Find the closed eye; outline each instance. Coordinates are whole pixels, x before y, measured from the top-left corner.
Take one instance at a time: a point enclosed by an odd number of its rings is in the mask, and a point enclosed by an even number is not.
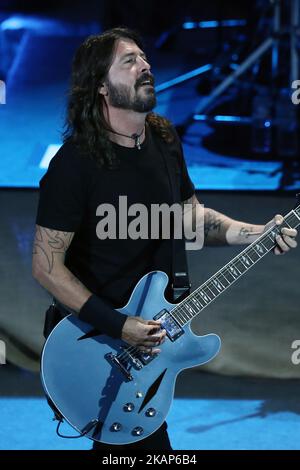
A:
[[[125,59],[124,63],[132,63],[136,62],[138,56],[130,56]],[[145,62],[149,63],[146,56],[143,54],[138,57],[141,57]]]

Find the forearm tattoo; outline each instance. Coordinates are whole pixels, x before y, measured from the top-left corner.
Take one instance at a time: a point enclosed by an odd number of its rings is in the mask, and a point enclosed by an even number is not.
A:
[[[259,231],[253,229],[255,228],[251,227],[241,227],[240,231],[239,232],[239,236],[244,238],[246,239],[252,236],[260,235],[262,233]]]
[[[211,210],[210,211],[206,211],[205,215],[204,224],[204,230],[205,238],[207,239],[210,234],[214,236],[220,236],[222,229],[223,221],[216,212],[215,212]]]
[[[33,248],[33,255],[42,255],[44,260],[46,260],[48,268],[49,275],[53,269],[55,257],[56,254],[65,254],[72,240],[74,234],[69,232],[65,232],[54,230],[48,229],[43,227],[37,226]]]

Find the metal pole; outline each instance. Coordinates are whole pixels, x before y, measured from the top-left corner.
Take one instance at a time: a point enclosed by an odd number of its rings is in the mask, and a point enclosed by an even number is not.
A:
[[[239,67],[222,82],[215,89],[208,97],[203,99],[203,100],[197,108],[195,113],[201,113],[227,88],[242,74],[261,56],[272,46],[273,42],[273,38],[271,37],[265,40],[258,48],[249,55]]]
[[[299,79],[299,60],[297,46],[297,37],[299,26],[299,0],[291,0],[291,4],[290,35],[290,58],[291,62],[290,67],[290,87],[294,80]]]
[[[279,39],[278,35],[280,31],[281,9],[280,4],[280,0],[275,0],[274,9],[273,30],[274,39],[272,51],[272,79],[273,81],[278,74],[279,52]]]

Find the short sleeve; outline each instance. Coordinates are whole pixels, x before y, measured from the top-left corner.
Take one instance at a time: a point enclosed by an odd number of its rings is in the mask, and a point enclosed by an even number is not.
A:
[[[36,222],[38,225],[52,229],[62,231],[75,232],[79,227],[83,217],[85,202],[85,192],[82,159],[77,153],[73,145],[69,143],[65,143],[51,161],[47,171],[40,181],[40,191]]]
[[[181,200],[184,201],[192,197],[195,192],[195,188],[190,178],[186,164],[183,151],[182,145],[176,130],[172,128],[174,134],[175,140],[175,144],[177,148],[177,153],[179,157],[180,177],[180,186]]]

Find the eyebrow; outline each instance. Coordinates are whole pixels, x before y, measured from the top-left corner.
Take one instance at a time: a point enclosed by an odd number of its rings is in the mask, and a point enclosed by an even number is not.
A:
[[[128,53],[127,53],[123,55],[120,59],[121,61],[129,57],[136,56],[136,55],[140,55],[142,58],[147,60],[146,54],[143,52],[142,52],[139,54],[132,52]]]

